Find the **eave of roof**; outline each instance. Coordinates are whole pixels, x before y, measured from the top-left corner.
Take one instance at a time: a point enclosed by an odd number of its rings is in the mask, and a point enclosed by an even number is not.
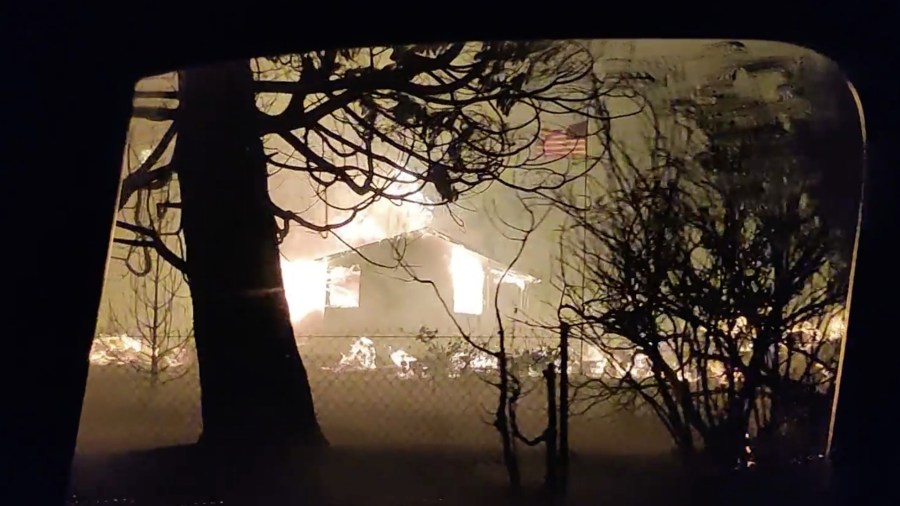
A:
[[[367,249],[390,240],[394,240],[405,236],[409,238],[414,238],[430,236],[435,237],[447,242],[461,247],[472,253],[477,255],[487,261],[491,270],[502,273],[507,271],[508,265],[502,263],[489,257],[471,246],[444,233],[430,227],[415,230],[378,240],[358,245],[329,255],[316,258],[317,261],[328,261],[344,257],[348,255],[357,254],[361,250]],[[524,279],[527,283],[539,283],[540,279],[520,271],[509,269],[508,274]]]

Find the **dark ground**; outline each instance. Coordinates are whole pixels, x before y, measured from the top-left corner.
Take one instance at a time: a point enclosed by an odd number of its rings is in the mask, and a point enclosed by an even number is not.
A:
[[[401,379],[391,370],[345,372],[339,374],[310,367],[310,379],[320,422],[330,442],[337,446],[375,449],[412,450],[419,448],[442,448],[455,451],[495,451],[498,447],[497,433],[491,424],[497,391],[474,376],[451,380]],[[199,387],[195,373],[151,389],[144,379],[125,368],[91,367],[78,438],[78,455],[118,453],[194,443],[201,432]],[[570,423],[572,448],[585,454],[640,455],[666,453],[670,447],[669,439],[654,416],[613,412],[598,406],[585,415],[574,417]],[[536,390],[520,402],[519,419],[524,432],[534,436],[543,429],[545,421],[543,392]]]
[[[541,449],[522,449],[521,461],[526,488],[521,497],[510,498],[496,431],[486,423],[497,392],[474,378],[450,381],[402,380],[389,371],[336,374],[311,368],[310,376],[321,422],[332,447],[318,452],[282,449],[262,455],[257,448],[209,455],[190,445],[200,433],[199,394],[194,374],[154,389],[125,369],[93,367],[89,380],[73,471],[72,488],[80,504],[115,504],[112,500],[139,505],[234,504],[398,505],[531,504],[542,502],[539,487],[543,471]],[[719,504],[829,504],[809,494],[824,495],[828,482],[822,462],[793,465],[760,482],[760,471],[747,474],[749,483],[737,488],[722,477],[707,478],[704,485],[694,485],[671,455],[669,441],[653,417],[596,409],[589,415],[572,419],[571,488],[567,504],[663,505],[694,504],[699,500]],[[520,412],[523,428],[533,435],[542,427],[542,396],[538,391],[523,402]],[[695,468],[688,473],[695,480],[703,479]]]
[[[227,504],[260,504],[383,505],[544,504],[539,488],[541,456],[533,453],[523,458],[527,484],[520,497],[510,497],[500,463],[482,454],[422,450],[411,452],[332,448],[319,455],[297,456],[290,465],[280,458],[252,459],[245,456],[225,464],[222,456],[207,458],[191,447],[178,447],[124,455],[78,459],[73,470],[80,504],[100,504],[88,498],[131,500],[138,505]],[[566,504],[614,504],[619,505],[758,504],[828,505],[831,500],[826,466],[821,462],[793,466],[775,473],[752,472],[743,477],[743,482],[728,484],[726,477],[707,478],[694,486],[671,459],[660,457],[593,456],[575,458],[572,463],[571,489]]]

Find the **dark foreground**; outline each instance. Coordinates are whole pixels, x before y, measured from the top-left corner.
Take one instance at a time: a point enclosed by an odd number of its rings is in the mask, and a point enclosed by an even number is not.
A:
[[[550,502],[540,489],[542,455],[536,451],[521,457],[526,485],[519,496],[510,495],[499,458],[487,454],[415,451],[405,452],[339,448],[315,451],[273,452],[263,455],[235,450],[229,453],[201,451],[191,445],[128,454],[77,458],[73,468],[74,502],[78,504],[192,505],[196,504],[271,505],[305,504],[318,505],[458,505],[546,504]],[[806,462],[767,472],[759,469],[736,476],[703,476],[693,469],[690,477],[669,457],[573,456],[570,492],[564,504],[652,505],[659,506],[698,504],[737,505],[765,504],[818,505],[837,504],[830,484],[828,464],[822,461]]]
[[[263,454],[254,448],[205,453],[186,443],[196,440],[200,432],[199,387],[194,374],[152,390],[125,369],[91,368],[71,484],[79,504],[190,505],[210,504],[279,506],[292,504],[365,506],[546,504],[540,492],[544,458],[540,449],[521,452],[525,488],[519,497],[510,496],[497,434],[489,422],[497,392],[477,378],[438,381],[402,380],[390,373],[335,374],[313,369],[310,373],[319,418],[333,447],[316,451],[278,449]],[[720,506],[748,504],[833,505],[827,465],[820,460],[769,472],[756,470],[737,479],[718,476],[702,477],[698,469],[684,470],[669,453],[671,443],[655,417],[600,408],[570,419],[571,487],[566,503],[582,505],[668,505],[713,504]],[[547,420],[540,392],[522,400],[518,421],[529,435],[539,434]]]

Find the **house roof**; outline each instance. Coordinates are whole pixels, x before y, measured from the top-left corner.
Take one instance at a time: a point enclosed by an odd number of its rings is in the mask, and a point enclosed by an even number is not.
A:
[[[436,237],[444,241],[464,248],[468,251],[477,255],[485,260],[492,272],[499,275],[507,271],[508,265],[491,258],[471,246],[444,233],[430,227],[426,227],[418,230],[411,231],[362,244],[325,256],[320,257],[315,260],[332,260],[345,257],[349,255],[357,254],[361,251],[389,241],[402,238],[413,239],[424,237]],[[507,275],[516,277],[526,283],[531,284],[539,283],[540,279],[523,272],[510,268]]]

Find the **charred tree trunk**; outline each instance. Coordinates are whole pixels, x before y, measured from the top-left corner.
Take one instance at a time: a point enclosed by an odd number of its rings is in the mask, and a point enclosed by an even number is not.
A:
[[[156,387],[159,381],[160,369],[159,365],[160,359],[159,354],[160,342],[160,297],[161,267],[163,259],[157,255],[154,264],[154,271],[152,281],[153,290],[152,313],[152,319],[150,333],[150,342],[151,346],[150,357],[150,370],[151,386]]]
[[[499,395],[494,424],[500,434],[503,460],[511,487],[517,492],[521,486],[521,475],[515,447],[510,418],[510,410],[515,408],[511,405],[510,393],[512,387],[510,379],[508,356],[506,350],[504,330],[499,330],[499,351],[497,355],[499,379],[498,385]]]
[[[569,343],[570,328],[568,323],[563,323],[561,330],[560,357],[561,367],[559,378],[560,383],[559,408],[559,452],[560,492],[565,495],[568,490],[569,460],[569,393],[568,389]]]
[[[156,387],[159,383],[160,369],[159,365],[160,359],[157,354],[155,349],[151,351],[150,366],[150,381],[151,387]]]
[[[271,213],[267,184],[267,165],[258,129],[252,73],[245,61],[183,71],[180,76],[179,132],[174,157],[181,191],[183,224],[200,374],[203,427],[200,443],[281,443],[292,441],[307,444],[325,443],[315,416],[308,378],[295,343],[283,287],[275,222]]]
[[[547,426],[544,433],[544,441],[546,449],[545,462],[545,481],[544,485],[547,492],[551,494],[556,494],[559,489],[559,481],[558,464],[561,459],[558,450],[557,442],[559,433],[558,429],[556,389],[557,387],[556,382],[557,376],[553,362],[550,362],[547,366],[543,373],[544,377],[547,397]]]

